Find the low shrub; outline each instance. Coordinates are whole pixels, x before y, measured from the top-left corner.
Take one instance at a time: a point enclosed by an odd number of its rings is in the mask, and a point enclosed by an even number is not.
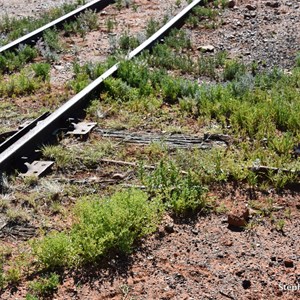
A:
[[[203,186],[201,184],[193,172],[183,173],[173,162],[167,163],[161,161],[159,165],[154,172],[149,175],[145,175],[142,171],[141,176],[143,183],[147,186],[148,192],[162,199],[167,209],[177,216],[186,216],[192,214],[205,208],[207,204],[205,196],[207,189]]]
[[[74,210],[75,220],[70,232],[53,233],[45,237],[39,241],[35,241],[33,245],[33,249],[38,261],[43,267],[50,268],[73,266],[96,262],[97,260],[110,252],[116,252],[127,254],[131,252],[135,241],[139,238],[154,231],[161,216],[162,208],[158,200],[149,201],[146,193],[136,190],[124,191],[115,194],[110,198],[99,199],[99,196],[91,196],[82,198],[76,205]]]
[[[50,78],[50,64],[46,63],[37,63],[32,65],[32,69],[34,70],[35,74],[35,76],[40,78],[44,81],[49,80]]]
[[[4,54],[0,55],[0,73],[10,72],[14,71],[19,70],[27,63],[32,61],[33,59],[37,57],[38,53],[36,49],[26,45],[27,46],[21,46],[16,52],[10,51],[4,53]]]
[[[57,289],[59,284],[59,275],[53,273],[47,277],[41,278],[30,283],[29,288],[32,292],[34,295],[44,297],[52,295]]]

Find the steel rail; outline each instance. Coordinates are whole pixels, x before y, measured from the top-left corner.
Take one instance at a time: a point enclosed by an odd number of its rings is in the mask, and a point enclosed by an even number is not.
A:
[[[48,29],[61,26],[65,22],[74,20],[75,18],[87,9],[99,11],[116,1],[114,0],[94,0],[78,8],[59,18],[21,37],[11,42],[4,46],[0,47],[0,54],[6,52],[4,51],[13,50],[23,44],[27,44],[32,45],[36,43],[38,39],[42,37],[43,32]]]
[[[117,63],[73,97],[55,111],[30,131],[3,152],[0,155],[0,173],[4,172],[18,161],[19,161],[22,156],[25,156],[38,146],[46,142],[55,130],[64,126],[67,119],[73,116],[85,106],[90,98],[95,92],[99,91],[104,80],[118,71],[119,63]],[[143,50],[151,48],[156,42],[161,42],[165,35],[173,28],[181,26],[188,15],[196,5],[200,4],[203,0],[195,0],[190,4],[148,39],[135,49],[129,53],[126,59],[129,60],[140,54]]]

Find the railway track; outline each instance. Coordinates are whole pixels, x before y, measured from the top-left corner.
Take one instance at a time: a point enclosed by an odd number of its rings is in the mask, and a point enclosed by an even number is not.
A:
[[[82,6],[59,18],[21,37],[15,40],[0,48],[0,54],[5,52],[14,50],[22,45],[33,45],[42,37],[44,32],[49,29],[58,28],[67,22],[70,22],[74,20],[81,14],[88,10],[100,11],[109,5],[115,2],[115,0],[94,0]]]
[[[69,119],[75,119],[83,115],[83,108],[86,107],[93,94],[100,92],[103,81],[116,73],[119,67],[119,63],[116,63],[99,77],[80,92],[48,116],[41,118],[44,120],[36,120],[21,130],[21,132],[17,132],[13,137],[6,141],[1,145],[0,164],[0,172],[3,173],[16,169],[24,171],[25,165],[33,161],[36,156],[36,152],[41,145],[51,143],[57,139],[56,135],[52,134],[63,128],[69,128]],[[155,33],[148,39],[127,55],[126,59],[130,60],[137,56],[147,49],[151,49],[156,43],[161,42],[166,35],[174,28],[182,27],[185,19],[193,9],[197,5],[201,4],[202,0],[195,0]],[[43,27],[43,31],[51,27],[49,26],[56,26],[61,23],[73,18],[81,12],[83,8],[76,10],[73,14],[69,14]],[[26,36],[11,44],[11,49],[17,46],[18,43],[25,43],[34,41],[43,33],[41,28],[32,37]],[[83,7],[87,9],[95,8],[100,9],[114,1],[93,1]],[[1,48],[1,51],[5,51],[9,48]]]

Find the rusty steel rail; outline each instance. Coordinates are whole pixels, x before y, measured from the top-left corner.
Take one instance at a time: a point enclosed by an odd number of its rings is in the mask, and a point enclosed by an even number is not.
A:
[[[116,0],[94,0],[78,8],[59,18],[21,37],[11,42],[4,46],[0,47],[0,54],[6,51],[15,49],[21,45],[26,45],[24,44],[33,45],[36,43],[38,39],[42,37],[44,31],[55,27],[59,27],[66,22],[72,21],[82,13],[87,10],[92,10],[101,11],[110,4],[114,3]]]
[[[118,71],[119,63],[117,63],[109,69],[103,74],[55,111],[44,120],[38,123],[37,126],[32,129],[21,138],[0,154],[0,174],[7,171],[13,164],[14,166],[20,161],[22,157],[26,156],[33,152],[36,147],[40,146],[44,143],[49,142],[49,138],[53,137],[53,132],[60,128],[65,127],[66,119],[73,117],[80,111],[85,107],[93,94],[101,89],[101,86],[104,80]],[[195,0],[190,4],[148,39],[135,49],[129,53],[126,59],[129,60],[140,54],[143,50],[151,48],[155,43],[160,42],[168,34],[171,29],[182,26],[186,17],[187,17],[194,7],[202,3],[202,0]]]

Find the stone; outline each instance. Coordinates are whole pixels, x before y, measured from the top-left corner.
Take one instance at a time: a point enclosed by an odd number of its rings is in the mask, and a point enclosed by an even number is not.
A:
[[[273,8],[278,8],[280,6],[280,2],[278,1],[267,1],[265,5]]]
[[[243,280],[242,283],[243,288],[245,289],[249,289],[251,286],[251,281],[249,280]]]
[[[240,277],[246,272],[244,271],[246,270],[242,269],[235,272],[236,277],[237,276]]]
[[[164,228],[167,233],[173,233],[174,231],[174,224],[170,223],[166,225],[165,226]]]
[[[285,259],[284,262],[285,267],[288,268],[293,268],[294,266],[294,264],[292,260],[290,259]]]
[[[60,71],[64,69],[64,67],[60,65],[55,65],[54,67],[55,69]]]
[[[191,231],[194,235],[198,235],[199,231],[197,229],[193,228]]]
[[[256,10],[256,6],[255,5],[247,4],[246,7],[248,10],[252,11]]]
[[[205,53],[208,52],[214,52],[214,46],[210,45],[205,45],[201,46],[197,49],[200,50]]]
[[[249,209],[246,207],[238,207],[234,209],[228,214],[228,224],[231,226],[238,227],[242,227],[246,226],[249,216]]]
[[[237,3],[233,0],[229,0],[227,4],[228,8],[234,8],[236,4]]]

